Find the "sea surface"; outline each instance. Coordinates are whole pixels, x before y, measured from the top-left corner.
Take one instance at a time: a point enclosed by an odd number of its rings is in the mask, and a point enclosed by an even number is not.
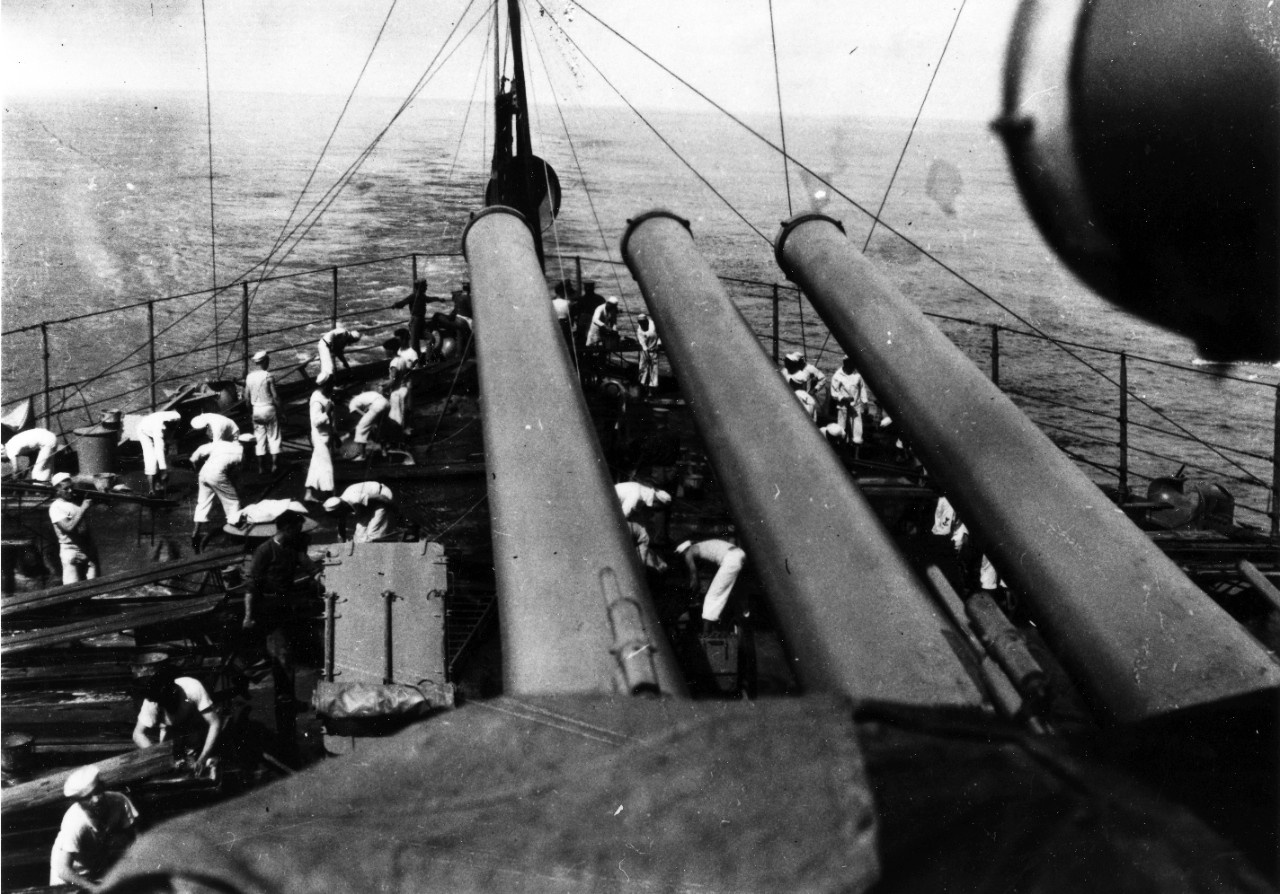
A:
[[[250,298],[249,345],[305,356],[337,299],[340,312],[370,311],[387,326],[400,321],[388,304],[406,294],[413,278],[413,253],[433,295],[446,296],[467,277],[460,238],[488,180],[491,109],[478,104],[419,104],[396,116],[398,101],[358,100],[342,115],[343,98],[249,94],[217,97],[210,117],[202,94],[6,97],[3,124],[3,400],[5,408],[43,389],[42,345],[47,340],[53,403],[63,429],[95,421],[108,393],[126,410],[147,404],[147,333],[155,329],[162,394],[193,377],[237,376],[243,354],[242,302]],[[926,122],[910,136],[910,119],[803,118],[786,121],[787,151],[814,173],[787,164],[764,140],[781,143],[777,119],[746,121],[760,136],[715,113],[649,113],[612,109],[539,107],[532,113],[535,149],[557,169],[564,190],[562,214],[546,234],[549,278],[591,278],[633,313],[643,306],[617,250],[628,218],[663,207],[689,220],[696,243],[762,337],[770,334],[772,284],[782,285],[781,341],[830,371],[842,356],[811,308],[786,285],[773,260],[772,239],[791,213],[815,209],[840,219],[859,248],[871,231],[871,214],[883,203],[884,226],[877,226],[866,250],[889,279],[926,312],[973,322],[939,321],[985,370],[990,368],[991,324],[1040,330],[1056,339],[1105,349],[1062,348],[1001,331],[1000,381],[1057,442],[1082,459],[1099,483],[1115,482],[1119,352],[1129,354],[1131,468],[1136,475],[1201,474],[1222,480],[1237,497],[1239,519],[1265,526],[1266,491],[1248,482],[1270,481],[1277,370],[1268,366],[1198,367],[1192,344],[1113,309],[1077,281],[1045,245],[1022,207],[996,136],[980,121]],[[1203,447],[1150,429],[1182,431],[1219,447]],[[259,283],[256,279],[319,270],[317,274]],[[330,271],[380,257],[392,260]]]

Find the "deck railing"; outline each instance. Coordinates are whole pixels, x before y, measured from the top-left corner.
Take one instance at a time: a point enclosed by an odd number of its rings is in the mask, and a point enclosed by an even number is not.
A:
[[[466,277],[464,261],[456,254],[413,253],[288,273],[5,330],[5,382],[33,378],[21,359],[41,358],[40,388],[17,397],[5,394],[6,408],[31,398],[45,427],[70,434],[75,424],[91,424],[99,410],[152,408],[180,384],[204,380],[242,380],[253,351],[265,347],[277,357],[295,351],[294,360],[277,360],[277,370],[312,359],[318,335],[342,321],[367,333],[354,354],[380,358],[380,340],[408,319],[390,303],[406,295],[426,264],[434,295],[444,297]],[[958,317],[930,314],[944,331],[1066,452],[1100,484],[1123,497],[1141,496],[1150,480],[1180,472],[1220,481],[1235,496],[1238,520],[1280,534],[1277,493],[1280,417],[1280,387],[1230,372],[1181,365],[1120,351],[1049,338],[1021,329]],[[786,351],[799,349],[828,373],[837,365],[843,352],[794,286],[724,276],[729,291],[775,361]],[[579,287],[584,280],[600,281],[604,292],[621,292],[624,307],[641,308],[638,292],[618,261],[581,257],[561,268]],[[1200,409],[1193,419],[1177,418],[1160,406],[1172,402]],[[1047,351],[1061,354],[1046,376]],[[1046,481],[1046,502],[1052,504],[1052,483]]]

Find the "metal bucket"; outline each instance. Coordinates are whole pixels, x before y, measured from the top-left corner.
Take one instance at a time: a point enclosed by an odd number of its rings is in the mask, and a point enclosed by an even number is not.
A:
[[[113,410],[105,412],[99,424],[75,429],[74,434],[78,437],[76,448],[80,474],[93,476],[114,475],[118,472],[117,463],[117,454],[122,428],[120,411]]]

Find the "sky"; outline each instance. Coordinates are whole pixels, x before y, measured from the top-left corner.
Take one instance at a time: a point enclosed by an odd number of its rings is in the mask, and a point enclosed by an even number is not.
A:
[[[705,103],[601,25],[601,20],[736,114],[777,114],[779,88],[786,114],[915,115],[954,23],[955,31],[926,104],[926,116],[990,120],[997,110],[1003,58],[1016,0],[888,0],[592,0],[584,4],[555,0],[522,0],[537,44],[525,52],[556,57],[554,89],[584,105],[619,105],[616,88],[642,109],[702,109]],[[4,0],[0,13],[0,88],[7,95],[41,92],[205,90],[205,30],[208,34],[208,86],[215,95],[240,92],[348,94],[385,21],[387,26],[360,84],[362,94],[405,97],[458,20],[465,30],[478,20],[486,0],[468,6],[465,0],[51,0]],[[427,86],[423,96],[466,100],[482,70],[484,25],[479,26]],[[780,89],[775,80],[771,46],[776,36]],[[610,88],[594,72],[597,65],[616,85]]]

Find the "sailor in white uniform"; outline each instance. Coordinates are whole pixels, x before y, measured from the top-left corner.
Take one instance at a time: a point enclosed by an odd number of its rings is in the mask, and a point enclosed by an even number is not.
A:
[[[99,572],[97,554],[89,524],[89,512],[94,502],[79,495],[73,490],[71,476],[63,471],[52,476],[51,482],[55,489],[56,496],[49,508],[49,516],[57,537],[62,568],[62,581],[63,585],[96,578]]]
[[[400,349],[399,339],[389,339],[383,345],[389,359],[388,366],[387,394],[389,403],[388,418],[397,426],[397,431],[405,436],[411,434],[409,423],[412,406],[412,372],[414,364]]]
[[[192,465],[199,468],[197,503],[193,517],[194,526],[191,543],[196,552],[200,552],[208,538],[206,528],[215,499],[221,504],[228,524],[237,525],[240,519],[240,499],[234,482],[233,473],[243,461],[243,448],[238,440],[215,440],[199,446],[191,456]]]
[[[329,381],[318,385],[311,395],[309,401],[309,413],[312,453],[305,484],[307,500],[314,502],[320,499],[320,494],[330,493],[335,489],[331,447],[333,428],[333,415],[332,386]]]
[[[143,456],[144,472],[147,477],[150,495],[162,495],[168,480],[165,435],[167,425],[178,422],[181,418],[180,414],[173,410],[161,410],[147,415],[138,422],[134,431],[134,438],[140,445]]]
[[[781,374],[793,388],[802,387],[808,394],[815,395],[826,379],[825,374],[812,364],[808,363],[804,356],[799,352],[789,352],[784,359],[784,368]]]
[[[606,341],[606,333],[610,333],[616,338],[618,332],[617,319],[619,299],[609,295],[602,304],[598,306],[592,316],[585,342],[586,346],[603,345]]]
[[[271,473],[282,444],[279,422],[279,410],[280,404],[273,376],[270,371],[270,354],[265,351],[258,351],[252,357],[258,368],[248,373],[245,380],[245,397],[251,406],[256,458],[260,475]]]
[[[636,339],[639,345],[638,368],[638,381],[641,388],[649,392],[657,388],[659,381],[659,374],[657,364],[657,352],[660,346],[660,341],[654,321],[644,314],[640,314],[637,319]]]
[[[355,520],[355,529],[352,541],[358,543],[375,542],[387,539],[392,534],[392,514],[393,494],[389,488],[379,482],[367,481],[351,485],[343,491],[341,495],[330,498],[324,502],[325,511],[336,517],[340,539],[347,541],[346,517],[351,514]]]
[[[645,485],[638,482],[632,481],[615,484],[615,491],[619,499],[624,518],[630,519],[641,505],[651,509],[669,504],[672,498],[668,492]]]
[[[388,414],[390,407],[390,401],[377,391],[368,391],[357,395],[348,403],[349,412],[360,415],[354,431],[353,439],[358,448],[357,459],[363,459],[370,439],[378,432],[381,422]]]
[[[840,368],[833,372],[830,379],[830,394],[837,407],[837,423],[841,431],[843,440],[862,445],[864,439],[864,424],[863,415],[869,404],[869,391],[862,376],[856,369],[851,358],[846,355]]]
[[[691,592],[696,593],[700,587],[698,563],[714,564],[717,569],[703,600],[701,615],[704,622],[715,622],[720,619],[739,575],[745,563],[745,552],[731,542],[720,539],[710,539],[695,543],[686,540],[676,548],[676,552],[684,558],[689,571]]]
[[[317,384],[328,381],[333,377],[335,370],[335,360],[340,361],[346,369],[351,365],[345,356],[345,349],[351,344],[360,339],[361,333],[357,330],[348,330],[341,324],[323,335],[317,345],[320,369],[316,379]]]
[[[204,413],[196,416],[191,420],[191,427],[196,430],[204,429],[211,441],[236,441],[239,436],[239,429],[237,424],[229,418],[220,414],[212,413]]]
[[[51,460],[57,447],[57,436],[52,432],[43,428],[32,428],[17,433],[4,444],[4,451],[8,459],[16,468],[18,455],[35,454],[31,462],[30,471],[31,479],[36,482],[48,482],[52,474],[52,465]]]

